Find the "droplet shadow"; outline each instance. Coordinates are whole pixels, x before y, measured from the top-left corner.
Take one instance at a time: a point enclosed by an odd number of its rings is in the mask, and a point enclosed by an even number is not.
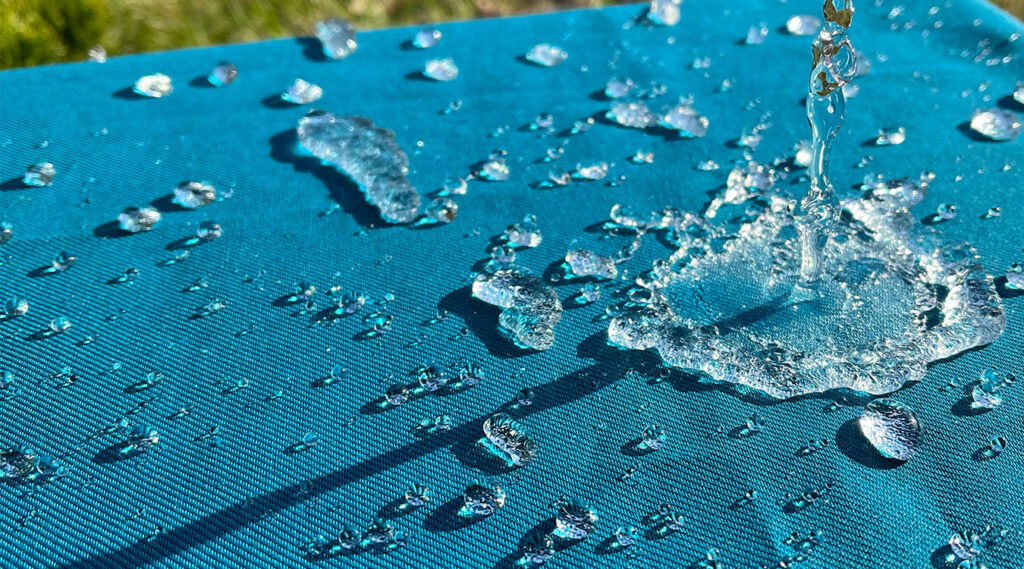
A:
[[[465,502],[463,496],[458,496],[437,507],[428,514],[423,522],[423,528],[429,532],[447,532],[467,528],[486,519],[486,517],[478,516],[467,517],[458,515]]]
[[[16,177],[8,180],[0,184],[0,191],[6,191],[23,190],[32,188],[33,187],[24,183],[22,177]]]
[[[837,448],[847,457],[862,465],[873,469],[884,470],[894,469],[905,463],[901,461],[882,457],[864,436],[860,430],[857,417],[844,422],[838,430],[835,437]]]
[[[536,353],[536,350],[520,349],[498,329],[498,315],[502,309],[483,302],[472,297],[470,285],[455,290],[448,294],[439,301],[438,308],[444,310],[461,318],[471,333],[483,343],[488,352],[493,356],[501,358],[514,358]]]

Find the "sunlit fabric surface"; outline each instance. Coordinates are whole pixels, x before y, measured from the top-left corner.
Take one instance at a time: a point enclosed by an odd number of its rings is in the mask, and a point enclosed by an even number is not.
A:
[[[26,443],[67,463],[67,478],[44,486],[0,485],[0,567],[510,567],[519,556],[521,538],[551,521],[551,503],[563,494],[592,504],[600,518],[597,535],[557,553],[549,567],[685,567],[716,546],[728,568],[755,567],[792,552],[782,541],[794,531],[821,530],[822,542],[804,567],[938,567],[951,533],[992,523],[1012,531],[986,558],[991,569],[1024,567],[1023,386],[1011,387],[999,409],[971,417],[964,392],[987,365],[1024,377],[1024,297],[1004,290],[1008,327],[997,343],[933,366],[925,380],[893,395],[917,410],[926,434],[919,456],[893,469],[859,447],[852,425],[864,401],[828,413],[829,396],[774,403],[674,373],[660,383],[656,356],[606,347],[604,307],[615,300],[610,285],[595,305],[565,310],[551,351],[523,353],[496,332],[497,309],[470,298],[467,287],[492,238],[527,213],[535,213],[544,235],[541,247],[520,252],[517,262],[541,273],[575,247],[613,254],[628,238],[601,239],[600,225],[615,202],[650,211],[669,205],[697,212],[742,153],[730,143],[769,110],[772,123],[754,157],[767,162],[809,135],[803,105],[812,40],[778,30],[793,13],[821,14],[819,1],[686,2],[677,27],[624,26],[643,14],[640,6],[442,25],[443,41],[428,51],[410,49],[413,28],[360,33],[358,52],[343,61],[323,61],[316,40],[285,40],[10,71],[0,74],[0,216],[14,225],[15,237],[0,249],[0,297],[25,296],[32,305],[27,316],[0,324],[0,367],[14,372],[20,393],[0,403],[0,447]],[[978,141],[962,128],[975,109],[999,106],[1024,112],[1009,96],[1022,74],[1020,23],[979,0],[904,3],[903,14],[887,19],[894,2],[859,2],[850,38],[874,63],[850,104],[833,162],[833,179],[842,198],[871,171],[898,178],[932,170],[937,176],[917,214],[925,218],[941,201],[957,205],[959,215],[936,230],[976,245],[986,268],[996,276],[1024,256],[1024,137],[1004,144]],[[471,181],[454,223],[429,229],[384,225],[344,175],[294,151],[296,122],[311,108],[366,117],[394,131],[411,160],[410,180],[424,193],[440,188],[447,175],[464,175],[494,149],[507,149],[511,176],[505,183]],[[558,132],[609,107],[602,90],[612,76],[666,85],[665,101],[690,94],[711,123],[706,139],[682,140],[614,126],[599,118],[591,131],[569,138],[564,157],[549,164],[539,160],[564,139],[523,129],[540,113],[553,113]],[[380,338],[356,339],[368,326],[359,314],[326,327],[280,302],[299,281],[365,292],[376,300],[393,293],[394,330]],[[533,405],[513,411],[539,445],[539,459],[513,472],[496,468],[474,449],[485,417],[508,405],[525,385],[537,392]],[[457,368],[463,360],[481,363],[488,378],[464,393],[424,397],[383,413],[374,405],[385,389],[425,362]],[[359,552],[340,561],[305,559],[302,543],[370,523],[380,513],[410,535],[408,546],[386,555]],[[645,529],[644,516],[668,501],[684,513],[688,530],[662,538],[642,537],[632,553],[601,554],[599,545],[620,525]],[[158,428],[163,451],[124,460],[109,460],[120,434],[97,435],[143,401],[151,402],[129,418]],[[509,496],[504,510],[465,528],[451,517],[464,486],[476,479],[502,483]],[[608,161],[619,186],[593,181],[550,190],[535,187],[550,173],[595,160]],[[196,212],[168,208],[171,189],[185,179],[210,180],[226,198]],[[168,211],[151,233],[111,238],[110,224],[124,208],[152,203]],[[171,250],[207,219],[222,224],[225,235],[170,266]],[[324,87],[323,100],[302,108],[279,103],[279,94],[298,76]],[[133,97],[129,88],[138,77],[160,71],[172,77],[175,92],[160,100]],[[570,53],[566,63],[552,69],[531,65],[521,55],[540,41],[558,44]],[[834,480],[827,502],[790,514],[780,504],[785,493],[820,488]],[[390,513],[395,500],[414,482],[431,488],[432,503],[404,516]],[[635,457],[628,445],[653,422],[668,428],[666,448]],[[27,164],[52,161],[58,172],[52,187],[23,188],[18,182]],[[448,84],[419,76],[427,59],[453,56],[461,74]],[[669,250],[649,235],[638,256],[623,266],[628,280]],[[881,126],[906,126],[907,143],[882,149],[865,144]],[[209,87],[204,76],[222,60],[237,64],[240,78],[227,88]],[[62,250],[79,256],[78,264],[61,275],[30,277]],[[766,417],[766,431],[748,439],[728,436],[754,412]],[[454,429],[429,435],[414,432],[419,420],[450,413]],[[740,45],[748,27],[764,20],[772,30],[762,46]],[[74,323],[63,336],[30,339],[60,314]],[[998,459],[980,460],[980,450],[1002,433],[1010,444]],[[135,394],[130,388],[152,370],[167,376],[161,385]],[[203,318],[189,318],[214,297],[227,301],[224,310]],[[797,448],[824,437],[832,444],[810,456],[796,456]],[[339,363],[349,371],[343,382],[315,387]],[[287,451],[311,430],[320,442],[304,453]],[[141,272],[133,284],[106,284],[131,266]],[[635,165],[627,159],[640,149],[656,154],[653,165]],[[78,374],[73,385],[57,388],[64,365]],[[710,157],[724,166],[711,173],[693,167]],[[759,492],[752,504],[732,507],[748,488]],[[581,284],[559,284],[562,300],[571,299]],[[452,315],[436,325],[425,324],[441,307]],[[219,448],[201,437],[219,426]],[[181,291],[203,277],[209,285],[196,292]],[[440,112],[456,99],[464,104],[455,114]],[[692,69],[697,57],[709,57],[709,69]],[[867,154],[875,158],[865,169],[853,167]],[[794,175],[782,185],[802,192]],[[1002,216],[980,219],[994,205]]]

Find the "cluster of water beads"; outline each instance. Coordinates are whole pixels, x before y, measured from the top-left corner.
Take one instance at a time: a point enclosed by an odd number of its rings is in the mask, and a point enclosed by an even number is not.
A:
[[[546,43],[542,43],[534,46],[524,55],[525,59],[537,65],[545,67],[551,67],[559,65],[565,62],[568,57],[568,53],[562,48]]]
[[[293,82],[281,95],[282,100],[296,105],[309,104],[317,101],[323,96],[323,91],[321,87],[315,84],[306,81],[300,78],[296,78]]]
[[[468,485],[463,492],[463,505],[458,512],[461,517],[488,517],[504,506],[506,501],[507,495],[501,486],[497,484],[487,485],[480,482],[475,482]]]
[[[173,92],[173,85],[170,77],[161,73],[157,73],[141,77],[134,82],[133,91],[138,95],[151,98],[160,98],[169,95]]]
[[[237,68],[234,64],[227,62],[222,62],[213,68],[211,72],[207,77],[207,81],[212,85],[216,87],[226,86],[231,84],[238,78],[238,72]]]
[[[784,493],[778,503],[786,513],[791,513],[801,511],[819,502],[827,503],[827,496],[838,482],[830,481],[822,486],[809,489],[798,492],[788,492]]]
[[[885,458],[906,461],[914,457],[921,445],[921,425],[913,409],[904,403],[891,399],[875,399],[865,407],[858,421],[861,432],[871,445]]]
[[[502,308],[498,321],[499,329],[506,333],[519,347],[545,350],[551,347],[554,341],[554,326],[562,316],[562,306],[556,292],[539,278],[524,268],[510,266],[478,275],[474,280],[471,287],[473,296],[485,302]]]
[[[423,71],[423,75],[428,78],[438,81],[445,82],[451,81],[458,78],[459,70],[452,58],[445,58],[441,59],[432,59],[427,61]]]
[[[1005,388],[1013,384],[1015,380],[1015,376],[1011,374],[1006,374],[1001,377],[994,368],[986,368],[980,375],[979,382],[971,389],[971,408],[976,409],[992,409],[1001,404],[1003,400],[1002,393]]]
[[[420,206],[420,195],[407,178],[409,162],[407,156],[397,143],[393,132],[376,126],[371,120],[361,117],[341,117],[322,111],[312,111],[300,120],[297,130],[299,142],[315,156],[337,167],[355,181],[366,196],[367,201],[378,209],[385,220],[394,223],[414,222]]]
[[[0,480],[7,481],[41,483],[63,477],[66,472],[66,467],[60,459],[39,453],[29,446],[21,445],[0,451]]]
[[[521,425],[506,413],[498,413],[485,420],[483,424],[484,439],[481,440],[485,447],[494,454],[504,459],[508,466],[520,467],[535,459],[537,455],[537,444],[527,436]]]
[[[357,50],[356,31],[353,25],[343,18],[332,18],[315,23],[314,32],[321,43],[324,55],[329,59],[338,60],[349,56]]]
[[[947,565],[960,569],[985,569],[984,559],[986,551],[996,546],[1005,538],[1009,531],[988,524],[980,533],[970,529],[955,533],[949,538],[948,545],[951,551],[944,559]]]
[[[709,124],[708,118],[695,109],[691,98],[684,98],[660,114],[654,113],[643,100],[631,101],[621,101],[614,103],[606,114],[606,118],[626,127],[641,129],[648,129],[659,127],[675,131],[683,138],[699,138],[706,135]]]

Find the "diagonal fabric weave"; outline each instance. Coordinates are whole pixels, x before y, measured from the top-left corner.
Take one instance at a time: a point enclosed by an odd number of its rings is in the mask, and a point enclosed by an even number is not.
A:
[[[924,380],[893,395],[917,410],[925,430],[925,444],[916,458],[893,469],[858,446],[854,424],[864,400],[827,412],[832,395],[777,403],[673,373],[662,382],[656,356],[607,347],[602,316],[613,295],[578,309],[571,299],[580,284],[558,284],[565,306],[553,349],[542,352],[519,351],[496,331],[498,309],[470,298],[469,285],[494,236],[532,212],[545,235],[539,248],[519,252],[518,263],[541,273],[575,247],[612,255],[629,237],[604,238],[599,228],[616,202],[642,209],[700,209],[742,152],[730,143],[769,110],[773,124],[754,156],[767,162],[809,135],[803,108],[811,40],[777,31],[793,13],[819,13],[817,0],[687,2],[677,27],[645,26],[640,6],[441,25],[442,43],[425,52],[404,47],[413,29],[362,32],[357,53],[341,61],[324,61],[315,39],[284,40],[9,71],[0,76],[0,218],[14,225],[14,239],[0,247],[0,298],[21,295],[31,302],[26,316],[0,323],[0,368],[13,372],[19,392],[0,391],[0,448],[24,442],[67,463],[68,477],[42,486],[0,484],[0,567],[389,567],[508,568],[519,558],[523,537],[551,527],[552,503],[562,494],[593,504],[599,517],[597,535],[556,554],[549,567],[686,567],[717,546],[727,567],[757,567],[793,552],[783,541],[796,530],[824,532],[807,568],[943,567],[944,545],[954,531],[995,523],[1012,531],[986,558],[991,569],[1024,567],[1024,492],[1021,487],[1024,393],[1018,385],[993,412],[971,415],[964,390],[988,365],[1024,378],[1024,297],[1004,289],[1007,331],[995,344],[934,365]],[[1024,109],[1008,96],[1023,77],[1021,24],[982,1],[908,2],[901,13],[887,0],[860,4],[850,35],[875,65],[850,103],[833,162],[835,187],[849,196],[869,171],[894,177],[936,172],[920,216],[949,201],[961,213],[936,229],[974,244],[993,275],[1024,258],[1024,137],[1003,144],[975,140],[963,126],[977,107]],[[324,87],[324,97],[313,106],[392,129],[410,160],[409,180],[425,194],[502,148],[508,152],[511,177],[505,182],[471,181],[454,223],[434,228],[388,226],[343,174],[295,151],[295,125],[310,108],[281,104],[278,95],[298,76]],[[557,131],[609,109],[603,86],[613,77],[665,84],[668,98],[691,93],[711,122],[706,138],[682,140],[619,127],[600,119],[583,135],[549,137],[525,128],[539,113],[553,113]],[[361,314],[324,326],[285,301],[298,281],[365,292],[375,301],[391,293],[392,332],[367,339]],[[444,396],[427,396],[383,412],[376,404],[386,388],[427,362],[458,368],[465,361],[479,362],[488,376],[479,386]],[[348,527],[363,528],[379,515],[410,534],[408,546],[383,555],[359,552],[339,562],[306,558],[301,544]],[[511,472],[482,459],[476,446],[483,421],[500,408],[512,414],[540,447],[538,460]],[[663,537],[648,532],[629,556],[603,548],[617,526],[644,527],[644,516],[668,501],[683,512],[687,531]],[[453,517],[464,487],[476,478],[501,483],[509,496],[505,508],[470,526]],[[158,429],[162,451],[118,460],[118,434],[99,434],[125,416]],[[550,189],[536,187],[549,173],[599,159],[611,163],[608,180]],[[194,212],[174,208],[168,194],[184,179],[212,181],[224,199]],[[153,231],[121,238],[112,223],[124,208],[151,204],[165,212]],[[171,264],[172,251],[208,219],[222,224],[225,235]],[[158,72],[171,76],[176,90],[163,100],[136,98],[129,89],[138,77]],[[544,69],[521,58],[531,45],[553,42],[570,54],[565,65]],[[418,74],[427,59],[453,57],[461,72],[455,82],[430,82]],[[827,501],[793,513],[780,506],[785,496],[833,483]],[[630,444],[654,422],[668,429],[666,448],[638,457]],[[414,512],[396,515],[393,504],[415,482],[431,488],[432,502]],[[22,188],[23,167],[45,160],[58,168],[51,187]],[[650,238],[620,276],[624,284],[666,250]],[[883,149],[865,145],[881,126],[905,125],[907,143]],[[239,80],[221,89],[208,86],[204,76],[221,60],[238,65]],[[766,417],[766,432],[745,439],[728,435],[754,412]],[[38,274],[60,250],[78,255],[78,264],[60,275]],[[453,429],[425,435],[415,425],[442,413],[452,416]],[[764,21],[773,29],[762,46],[741,45],[748,27]],[[979,450],[1000,433],[1010,441],[1002,456],[984,461]],[[74,323],[67,333],[45,338],[37,333],[62,314]],[[508,409],[525,385],[536,391],[532,406]],[[227,301],[224,309],[199,319],[192,316],[213,298]],[[810,439],[834,443],[808,457],[795,452]],[[132,389],[151,370],[167,376],[144,392]],[[307,431],[319,434],[318,443],[302,453],[294,446]],[[639,148],[656,154],[651,166],[628,161]],[[133,283],[107,284],[131,266],[140,271]],[[323,385],[335,365],[347,367],[347,379]],[[708,173],[693,166],[710,157],[726,167]],[[540,158],[561,144],[566,155],[550,164]],[[58,388],[65,365],[78,376],[73,384]],[[753,503],[735,506],[747,489],[758,490]],[[711,58],[708,69],[691,68],[697,57]],[[1003,211],[999,218],[980,219],[994,205]],[[430,325],[438,307],[452,316]],[[182,292],[202,278],[207,286]],[[460,111],[441,112],[459,99]]]

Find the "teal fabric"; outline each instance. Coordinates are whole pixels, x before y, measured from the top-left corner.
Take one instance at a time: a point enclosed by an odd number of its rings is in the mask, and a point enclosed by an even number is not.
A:
[[[0,367],[15,374],[19,393],[0,402],[0,447],[26,443],[66,461],[68,477],[42,486],[0,484],[0,567],[511,567],[525,535],[550,527],[551,502],[564,494],[592,504],[600,519],[597,535],[556,554],[550,567],[685,567],[716,546],[727,568],[756,567],[792,552],[782,541],[794,531],[821,530],[823,542],[803,566],[811,568],[939,567],[951,533],[992,523],[1012,530],[987,559],[991,569],[1024,568],[1023,388],[1012,387],[1002,407],[979,416],[964,412],[965,389],[987,365],[1024,377],[1024,298],[1004,289],[1008,330],[995,344],[932,366],[925,380],[893,395],[918,411],[926,433],[920,455],[895,469],[859,447],[851,428],[863,399],[827,413],[832,395],[776,403],[674,373],[662,382],[655,355],[614,350],[605,344],[603,308],[616,300],[609,285],[600,303],[565,311],[550,352],[518,351],[496,332],[497,310],[470,298],[467,287],[494,235],[531,212],[545,233],[541,247],[520,252],[518,262],[541,273],[576,246],[612,254],[628,237],[603,238],[598,228],[614,203],[699,210],[742,152],[729,143],[770,110],[772,125],[754,156],[767,162],[810,134],[802,109],[811,40],[778,31],[792,13],[818,13],[815,0],[687,2],[677,27],[651,27],[638,22],[642,6],[440,25],[443,41],[430,51],[408,49],[412,28],[360,33],[358,52],[343,61],[323,61],[315,40],[292,39],[9,71],[0,74],[0,214],[16,231],[0,252],[0,297],[25,296],[32,305],[26,317],[0,323]],[[933,170],[937,177],[917,214],[925,218],[941,201],[958,205],[958,217],[936,228],[951,239],[972,241],[993,275],[1024,259],[1024,137],[1004,144],[975,140],[962,126],[979,106],[1023,110],[1008,97],[1022,74],[1021,24],[980,0],[905,2],[902,14],[887,18],[895,2],[859,2],[851,38],[874,63],[852,100],[833,162],[837,187],[846,196],[868,171],[899,178]],[[505,183],[471,182],[453,224],[427,229],[383,225],[343,175],[294,152],[294,126],[309,108],[281,105],[275,97],[298,76],[324,87],[323,99],[311,107],[366,117],[393,131],[411,159],[410,179],[426,194],[500,148],[508,151],[511,176]],[[617,127],[599,118],[591,131],[569,138],[564,157],[548,165],[539,160],[562,140],[522,129],[541,112],[553,113],[559,132],[610,107],[601,93],[612,76],[666,85],[666,99],[689,94],[711,121],[707,138],[686,141]],[[361,315],[324,327],[281,301],[297,281],[367,292],[375,301],[392,292],[393,331],[365,340]],[[517,471],[497,469],[474,448],[483,420],[508,404],[525,385],[537,392],[533,405],[512,411],[539,445],[540,458]],[[457,368],[462,360],[481,363],[488,378],[467,391],[418,399],[381,413],[373,401],[424,362]],[[380,514],[411,535],[407,547],[386,554],[358,553],[337,562],[306,557],[301,544],[348,526],[361,529]],[[668,501],[681,510],[688,530],[662,538],[646,534],[630,554],[605,552],[601,545],[618,526],[645,527],[644,516]],[[452,517],[463,488],[476,478],[502,483],[509,495],[505,508],[468,526]],[[127,415],[160,430],[162,451],[120,461],[109,453],[123,438],[102,431]],[[549,172],[593,160],[607,160],[619,185],[579,182],[560,189],[536,188]],[[174,211],[166,197],[182,179],[210,180],[226,198],[198,211]],[[122,208],[152,203],[167,210],[153,232],[117,238],[110,225]],[[225,235],[171,265],[169,249],[207,219],[221,223]],[[138,77],[159,71],[174,79],[174,94],[159,100],[133,97],[129,88]],[[628,444],[653,422],[665,425],[670,437],[664,450],[636,457]],[[521,56],[540,41],[564,46],[570,57],[560,68],[538,68]],[[461,75],[448,84],[418,78],[427,58],[454,57]],[[50,188],[23,188],[18,182],[27,164],[52,161],[59,172]],[[834,483],[827,501],[793,513],[779,505],[786,495]],[[402,516],[388,508],[415,482],[431,488],[431,504]],[[907,143],[886,149],[863,145],[881,126],[905,125]],[[207,87],[202,78],[221,60],[237,64],[239,80],[224,88]],[[649,237],[620,285],[669,251]],[[62,275],[34,276],[61,250],[78,255],[78,264]],[[754,412],[766,417],[766,432],[746,439],[728,435]],[[413,431],[419,420],[450,413],[453,430],[426,435]],[[772,30],[762,46],[740,45],[748,27],[764,20]],[[74,322],[67,334],[39,340],[36,334],[61,314]],[[982,460],[979,451],[1001,433],[1010,447],[996,459]],[[160,386],[137,393],[129,388],[152,370],[167,376]],[[226,300],[226,309],[204,318],[189,318],[213,297]],[[319,443],[305,452],[288,451],[308,430],[319,434]],[[833,443],[811,456],[796,456],[797,448],[822,437]],[[343,382],[318,386],[337,363],[350,371]],[[141,271],[134,284],[107,284],[130,266]],[[651,166],[628,161],[638,148],[656,154]],[[78,381],[58,388],[62,367],[71,366]],[[724,166],[713,173],[693,168],[710,157]],[[752,504],[732,507],[748,488],[759,492]],[[581,288],[575,283],[557,287],[564,300]],[[452,315],[438,324],[426,323],[441,307]],[[195,293],[182,290],[202,277],[209,285]],[[1003,209],[998,219],[979,219],[993,205]],[[201,437],[219,426],[219,447]],[[464,101],[458,113],[440,113],[454,100]],[[692,69],[693,59],[707,56],[709,69]],[[227,388],[243,377],[251,386],[234,392]],[[854,168],[869,153],[871,166]]]

